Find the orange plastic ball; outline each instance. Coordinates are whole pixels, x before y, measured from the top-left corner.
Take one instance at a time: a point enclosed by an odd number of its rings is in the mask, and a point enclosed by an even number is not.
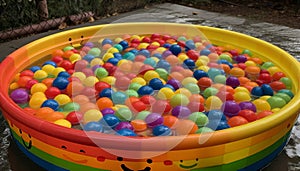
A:
[[[105,108],[109,108],[113,107],[114,104],[113,103],[111,99],[107,97],[101,97],[103,98],[99,98],[96,103],[97,103],[97,105],[100,111],[101,110]]]
[[[248,122],[247,119],[243,118],[245,117],[239,116],[234,116],[228,119],[228,124],[230,127],[234,127],[239,126],[245,124],[249,123]]]

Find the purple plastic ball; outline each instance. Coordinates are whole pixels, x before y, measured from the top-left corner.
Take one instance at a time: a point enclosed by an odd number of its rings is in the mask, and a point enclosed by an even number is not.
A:
[[[128,129],[133,130],[133,126],[128,122],[124,121],[122,122],[120,122],[114,129],[117,131],[123,129]]]
[[[102,65],[97,65],[99,64],[95,65],[92,67],[92,71],[95,72],[97,68],[100,68],[101,66]]]
[[[238,87],[240,84],[240,83],[237,77],[231,76],[229,76],[226,81],[226,85],[228,85],[234,88]]]
[[[167,84],[171,85],[175,90],[179,89],[181,86],[181,84],[179,80],[173,79],[171,79],[167,81]]]
[[[235,61],[238,63],[245,63],[247,60],[246,56],[242,55],[238,55],[237,57],[236,55]]]
[[[101,110],[102,115],[104,116],[108,114],[114,114],[115,112],[113,109],[109,108],[105,108]]]
[[[167,50],[162,53],[162,57],[165,58],[168,56],[173,55],[173,53],[169,50]]]
[[[252,102],[246,101],[244,102],[240,102],[239,105],[241,109],[242,110],[246,109],[251,110],[254,112],[256,112],[256,107]]]
[[[238,114],[241,109],[238,103],[237,103],[233,101],[227,101],[223,103],[221,108],[226,116],[231,117],[238,115]]]
[[[172,115],[177,117],[180,118],[187,118],[191,113],[190,109],[188,107],[184,106],[177,106],[173,108],[172,111]]]
[[[11,98],[14,102],[19,104],[26,103],[29,101],[29,97],[28,93],[25,89],[19,88],[21,89],[17,89],[11,92],[10,96]]]
[[[88,42],[83,45],[86,46],[90,48],[94,47],[94,43],[92,42]]]
[[[162,118],[161,114],[155,113],[150,113],[145,119],[146,124],[147,122],[148,127],[152,128],[158,125],[164,124],[163,123],[163,116]]]

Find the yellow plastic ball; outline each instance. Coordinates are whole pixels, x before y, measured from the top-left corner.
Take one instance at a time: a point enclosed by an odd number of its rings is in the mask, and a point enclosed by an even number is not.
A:
[[[248,94],[250,94],[249,90],[247,88],[240,86],[239,86],[235,88],[234,91],[235,93],[240,92],[244,92]]]
[[[83,81],[86,79],[86,75],[82,72],[75,72],[71,75],[74,77],[75,77],[79,78],[82,82]]]
[[[33,94],[37,92],[43,92],[43,93],[47,90],[47,86],[45,84],[41,83],[37,83],[33,85],[30,90],[31,94]]]
[[[113,54],[114,53],[118,53],[119,51],[117,48],[113,47],[110,48],[106,51]]]
[[[219,97],[215,96],[211,96],[207,98],[204,104],[205,108],[205,110],[209,111],[210,110],[214,110],[221,109],[221,107],[223,103],[221,99]]]
[[[248,66],[256,66],[256,63],[253,61],[249,61],[249,60],[245,62],[245,65]]]
[[[271,110],[271,107],[269,103],[265,100],[259,99],[257,99],[251,102],[256,106],[257,112],[265,111],[270,110]]]
[[[148,71],[144,74],[144,78],[147,82],[154,78],[160,78],[159,74],[155,71],[151,70],[149,71]]]
[[[146,80],[141,77],[136,77],[132,79],[131,82],[132,83],[137,83],[143,86],[146,85]]]
[[[114,58],[114,57],[113,53],[108,52],[104,54],[102,59],[103,59],[104,62],[108,61],[110,58]]]
[[[10,90],[14,90],[18,88],[19,88],[19,87],[18,83],[14,82],[10,84],[9,88]]]
[[[29,102],[29,107],[33,109],[39,109],[43,103],[43,102],[47,100],[48,99],[44,96],[39,95],[35,93],[36,95],[31,97],[30,101]]]
[[[110,85],[114,85],[116,80],[116,78],[112,76],[109,76],[102,78],[98,81],[102,81],[108,83]]]
[[[172,89],[167,87],[164,87],[162,88],[158,91],[157,98],[163,100],[167,100],[171,99],[174,95],[175,94],[173,90]]]
[[[83,80],[83,83],[85,86],[92,87],[98,82],[99,82],[98,78],[94,76],[90,76],[86,78]]]
[[[64,127],[71,128],[72,126],[72,125],[68,120],[64,119],[59,119],[57,120],[53,123]]]
[[[202,70],[206,72],[208,72],[209,69],[211,69],[207,66],[203,66],[205,65],[201,66],[196,69],[201,70]]]
[[[83,116],[83,122],[86,123],[94,121],[96,122],[100,120],[103,116],[102,114],[99,110],[95,109],[91,109],[87,111],[86,111]]]
[[[53,70],[52,75],[55,75],[53,76],[57,77],[57,75],[61,72],[65,71],[65,69],[61,67],[57,67]]]
[[[140,43],[137,48],[140,49],[146,49],[149,45],[149,43]]]
[[[65,94],[60,94],[56,96],[55,96],[54,100],[56,100],[60,106],[65,105],[70,102],[71,102],[71,100],[69,96]]]
[[[184,87],[186,84],[192,83],[197,84],[198,81],[196,81],[198,80],[193,77],[187,77],[183,79],[181,83]]]
[[[160,47],[159,46],[161,45],[157,42],[152,42],[151,45],[156,46]]]
[[[91,67],[92,67],[96,65],[103,65],[104,64],[103,60],[102,60],[99,58],[94,58],[90,63]]]
[[[75,63],[77,61],[82,59],[80,55],[80,54],[75,53],[71,55],[69,59],[71,62],[71,63]]]
[[[179,59],[181,63],[185,60],[189,58],[187,55],[182,53],[183,54],[179,54],[178,56],[178,60]]]
[[[259,97],[259,99],[266,100],[272,96],[266,95],[263,96]]]
[[[37,70],[34,74],[34,78],[38,80],[40,80],[44,79],[48,77],[48,73],[43,70]]]
[[[163,47],[159,47],[155,50],[161,54],[167,49]]]
[[[176,90],[175,93],[176,94],[182,94],[189,98],[192,94],[188,89],[184,88],[180,88]]]
[[[251,100],[250,94],[246,92],[243,91],[239,91],[239,92],[234,93],[234,99],[236,102],[240,102],[249,101]]]
[[[46,72],[49,76],[50,73],[51,75],[52,73],[55,68],[53,65],[47,64],[48,65],[44,65],[42,68],[42,70]]]
[[[279,68],[275,66],[272,66],[267,69],[267,71],[270,73],[271,77],[274,73],[278,72],[282,72],[283,71]]]

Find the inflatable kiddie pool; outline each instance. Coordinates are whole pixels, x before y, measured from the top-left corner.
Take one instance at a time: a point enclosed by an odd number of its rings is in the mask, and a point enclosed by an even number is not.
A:
[[[1,86],[0,91],[1,110],[10,128],[13,138],[21,150],[32,160],[42,167],[48,170],[76,170],[80,171],[95,170],[123,170],[127,171],[134,170],[142,170],[146,171],[155,170],[199,170],[203,171],[218,170],[247,170],[251,171],[261,169],[273,160],[282,150],[288,141],[292,127],[298,115],[300,107],[299,77],[300,73],[298,62],[286,52],[275,46],[261,40],[242,34],[221,29],[203,26],[162,23],[126,23],[124,24],[101,25],[74,29],[51,35],[28,44],[20,48],[11,54],[1,63],[0,72]],[[174,33],[186,32],[188,30],[200,30],[213,44],[230,46],[241,49],[248,49],[265,61],[270,61],[285,72],[292,82],[292,90],[294,97],[288,104],[272,115],[244,125],[202,134],[191,134],[182,136],[146,137],[126,137],[85,131],[63,127],[31,116],[25,113],[9,96],[9,87],[16,74],[32,64],[40,63],[49,59],[52,52],[56,49],[61,49],[71,44],[76,45],[93,39],[95,35],[105,36],[129,34]]]

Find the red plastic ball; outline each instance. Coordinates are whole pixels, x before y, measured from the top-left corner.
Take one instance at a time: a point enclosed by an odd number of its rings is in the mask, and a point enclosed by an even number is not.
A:
[[[141,101],[145,104],[148,105],[154,104],[156,101],[156,100],[153,96],[149,95],[145,95],[141,97],[140,100]]]
[[[67,114],[69,115],[66,116],[66,120],[68,120],[72,125],[76,125],[79,124],[83,117],[83,114],[81,112],[77,111],[73,111]]]
[[[102,81],[100,81],[96,83],[95,86],[94,86],[97,92],[101,92],[102,90],[106,88],[110,88],[112,86],[107,83]]]
[[[74,67],[75,71],[82,71],[85,67],[86,69],[88,65],[88,61],[84,60],[78,60],[80,61],[76,61],[74,64]]]
[[[63,60],[60,64],[59,66],[65,69],[66,70],[74,69],[74,65],[68,60]]]
[[[282,89],[285,89],[286,87],[284,83],[279,81],[274,81],[269,84],[274,91],[278,91]]]
[[[273,81],[279,81],[282,77],[286,77],[286,75],[282,72],[277,72],[273,74],[272,77]]]
[[[151,107],[152,112],[163,114],[163,113],[167,113],[171,111],[171,106],[169,102],[165,100],[157,100]]]
[[[28,76],[32,78],[34,75],[34,73],[30,70],[25,70],[20,73],[20,77],[24,76]]]
[[[186,106],[192,111],[190,112],[200,112],[204,111],[204,104],[198,102],[192,101]]]
[[[259,112],[257,115],[257,119],[260,119],[270,115],[274,113],[271,111],[262,111],[263,112]]]
[[[251,110],[247,109],[243,109],[245,110],[241,110],[238,114],[238,116],[241,116],[245,118],[245,120],[246,118],[248,122],[251,122],[257,120],[257,116],[255,112]]]
[[[138,111],[136,112],[142,112],[140,111],[146,110],[147,107],[146,104],[139,100],[140,101],[136,101],[131,104],[134,110]]]
[[[211,79],[207,77],[203,77],[199,79],[197,83],[197,85],[201,88],[199,89],[204,90],[212,85],[212,83],[213,83]]]
[[[53,99],[58,95],[61,93],[60,89],[59,89],[56,87],[50,87],[44,92],[48,100],[49,99]]]

